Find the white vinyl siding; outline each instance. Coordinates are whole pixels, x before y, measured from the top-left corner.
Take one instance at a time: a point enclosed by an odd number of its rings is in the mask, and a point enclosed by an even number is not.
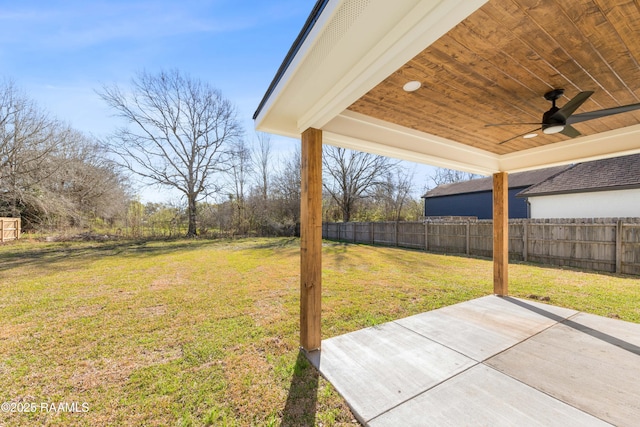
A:
[[[612,217],[640,217],[640,189],[629,189],[627,190],[604,191],[538,196],[529,198],[531,218],[589,218]]]

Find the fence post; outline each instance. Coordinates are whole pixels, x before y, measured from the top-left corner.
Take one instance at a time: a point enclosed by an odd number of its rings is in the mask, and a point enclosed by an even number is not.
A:
[[[397,221],[395,221],[394,234],[395,234],[394,238],[395,242],[395,246],[398,247],[399,245],[399,222]]]
[[[523,233],[523,261],[526,262],[528,261],[528,231],[529,227],[528,226],[529,221],[530,220],[527,219],[523,220],[523,228],[524,226]]]
[[[425,226],[425,251],[428,251],[428,223],[426,220],[424,224]]]
[[[623,224],[621,219],[616,222],[616,240],[615,263],[615,273],[622,273],[622,247],[623,241],[622,243],[623,233]]]
[[[469,255],[470,253],[470,220],[467,220],[466,223],[466,255]]]
[[[0,242],[4,242],[5,238],[4,237],[5,230],[4,232],[4,226],[5,222],[4,219],[0,219]]]
[[[374,233],[375,224],[374,222],[370,222],[370,237],[371,245],[373,245],[375,244]]]
[[[353,238],[353,243],[357,243],[356,233],[357,227],[357,223],[353,222],[352,224]]]

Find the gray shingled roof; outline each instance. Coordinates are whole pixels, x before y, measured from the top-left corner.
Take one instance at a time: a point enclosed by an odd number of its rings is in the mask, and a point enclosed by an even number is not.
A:
[[[440,185],[426,193],[422,198],[427,198],[487,191],[492,191],[493,186],[492,177],[487,177],[449,184]],[[510,189],[526,187],[536,184],[567,169],[567,166],[554,167],[510,174],[508,180]]]
[[[542,195],[606,190],[628,188],[640,188],[640,154],[611,158],[577,164],[570,168],[535,185],[519,193],[518,196],[527,197]]]

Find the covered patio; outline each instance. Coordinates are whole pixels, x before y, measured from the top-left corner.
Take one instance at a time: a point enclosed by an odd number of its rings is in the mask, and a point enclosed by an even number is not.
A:
[[[372,425],[398,425],[389,421],[394,414],[425,415],[411,408],[435,408],[439,417],[429,424],[512,424],[514,420],[546,422],[543,414],[585,421],[576,425],[608,423],[624,425],[640,416],[640,409],[626,398],[638,400],[639,388],[625,381],[625,371],[637,379],[638,326],[562,309],[508,298],[508,173],[640,152],[640,8],[636,1],[572,0],[446,0],[422,1],[318,0],[254,115],[257,130],[301,139],[301,233],[300,344],[321,371],[346,398],[362,422]],[[493,296],[324,341],[321,332],[322,272],[322,144],[328,144],[411,161],[493,176]],[[621,363],[613,365],[608,382],[599,367],[613,357]],[[399,381],[386,364],[404,366],[398,376],[416,379]],[[563,388],[566,373],[580,379],[574,388]],[[463,418],[470,413],[483,413],[487,420]],[[455,401],[465,412],[445,406]],[[378,392],[394,398],[377,401]],[[349,392],[352,383],[359,385],[356,393]],[[400,360],[394,350],[403,348]],[[587,382],[593,376],[599,387]]]

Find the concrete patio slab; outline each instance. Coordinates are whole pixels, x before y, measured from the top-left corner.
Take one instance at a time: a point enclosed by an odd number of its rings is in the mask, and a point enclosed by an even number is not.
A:
[[[511,427],[515,426],[566,427],[610,426],[611,425],[574,408],[568,407],[561,402],[489,367],[479,364],[413,399],[372,420],[368,424],[373,427],[395,427],[400,425],[404,427],[435,426],[474,426]]]
[[[380,414],[430,388],[444,380],[472,366],[474,361],[446,347],[394,323],[388,323],[383,325],[365,329],[323,341],[321,352],[311,353],[311,363],[333,384],[339,384],[339,391],[351,406],[359,420],[363,422]]]
[[[521,341],[554,325],[559,320],[563,320],[578,313],[574,310],[527,302],[533,307],[542,307],[551,314],[553,319],[530,310],[524,310],[514,303],[515,299],[489,296],[399,320],[396,323],[449,347],[478,361],[482,361],[512,346]]]
[[[597,426],[602,425],[636,426],[640,417],[640,331],[640,325],[601,317],[540,303],[506,297],[489,296],[329,339],[322,342],[322,350],[308,355],[312,362],[343,396],[360,422],[366,426],[460,425],[563,425]]]
[[[640,326],[635,324],[582,313],[487,361],[488,365],[573,406],[617,425],[640,425]]]

